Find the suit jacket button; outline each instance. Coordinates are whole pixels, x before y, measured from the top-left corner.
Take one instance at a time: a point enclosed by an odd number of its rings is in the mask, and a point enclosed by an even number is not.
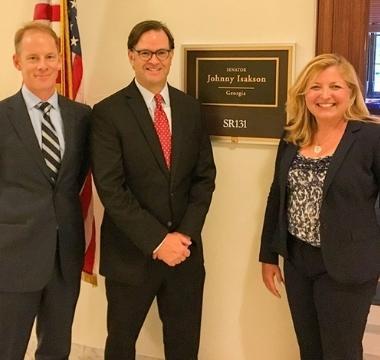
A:
[[[172,222],[170,221],[169,222],[168,220],[167,225],[169,228],[172,226]]]

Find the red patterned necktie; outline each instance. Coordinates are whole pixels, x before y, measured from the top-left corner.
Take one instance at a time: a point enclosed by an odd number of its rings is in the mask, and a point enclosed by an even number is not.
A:
[[[154,124],[161,146],[167,167],[170,169],[171,157],[171,134],[169,126],[169,122],[165,112],[164,111],[162,105],[163,99],[160,94],[156,94],[154,97],[156,103],[156,107],[154,113]]]

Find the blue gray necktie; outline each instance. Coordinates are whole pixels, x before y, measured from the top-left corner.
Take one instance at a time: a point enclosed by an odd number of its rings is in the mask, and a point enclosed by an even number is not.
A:
[[[50,116],[50,110],[52,106],[47,102],[42,102],[37,105],[37,108],[41,111],[43,115],[43,119],[41,124],[42,136],[42,153],[50,173],[50,177],[53,183],[55,183],[57,179],[58,173],[61,163],[61,155],[59,141],[56,131],[51,121]]]

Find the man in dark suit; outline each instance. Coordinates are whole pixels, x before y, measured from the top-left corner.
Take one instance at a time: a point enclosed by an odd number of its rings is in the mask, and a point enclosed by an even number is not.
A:
[[[166,359],[190,360],[197,359],[199,343],[204,273],[201,232],[214,189],[215,169],[210,141],[201,119],[199,102],[166,83],[173,55],[174,41],[169,29],[159,21],[144,21],[134,26],[128,38],[129,60],[135,72],[135,78],[130,85],[94,106],[91,144],[94,178],[100,198],[105,208],[105,213],[102,225],[100,271],[106,278],[106,290],[108,302],[108,335],[105,354],[106,360],[135,359],[135,343],[151,304],[156,296],[163,328]]]
[[[35,356],[37,360],[68,359],[71,343],[71,327],[80,286],[80,277],[84,251],[84,233],[79,194],[87,170],[86,159],[88,124],[90,108],[57,95],[55,84],[61,65],[59,50],[59,40],[52,29],[43,24],[32,22],[19,29],[15,36],[14,66],[22,73],[23,87],[18,93],[0,102],[0,359],[5,360],[23,360],[35,317],[38,345]]]

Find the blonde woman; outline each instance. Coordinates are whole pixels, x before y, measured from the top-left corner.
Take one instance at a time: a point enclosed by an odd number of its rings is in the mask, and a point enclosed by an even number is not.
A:
[[[324,54],[316,57],[308,63],[290,90],[287,108],[290,120],[279,146],[276,162],[274,179],[269,193],[262,235],[260,257],[262,268],[263,281],[270,292],[279,297],[278,284],[284,281],[278,262],[279,255],[284,258],[284,274],[286,291],[302,360],[362,360],[362,339],[372,298],[375,292],[380,268],[380,229],[376,221],[375,204],[380,185],[380,127],[376,118],[370,116],[364,102],[355,70],[344,57],[334,54]]]

